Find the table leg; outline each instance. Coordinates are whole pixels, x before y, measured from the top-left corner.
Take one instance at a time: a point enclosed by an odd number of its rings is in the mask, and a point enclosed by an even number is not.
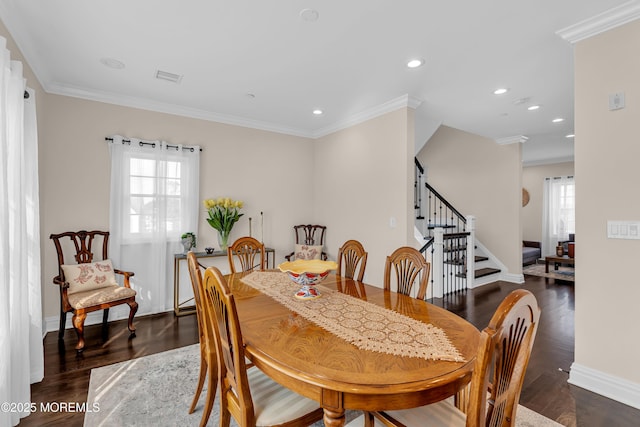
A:
[[[323,416],[324,425],[330,427],[340,427],[345,425],[345,413],[344,409],[333,410],[328,408],[324,408],[324,418]]]
[[[324,413],[323,421],[325,426],[335,427],[344,426],[345,424],[345,411],[343,401],[343,395],[341,392],[333,390],[323,389],[320,403],[323,409]]]

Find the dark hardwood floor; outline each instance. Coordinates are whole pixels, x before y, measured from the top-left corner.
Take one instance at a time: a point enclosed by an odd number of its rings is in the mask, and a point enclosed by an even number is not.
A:
[[[534,293],[543,311],[530,364],[528,368],[520,401],[521,404],[566,426],[592,427],[607,426],[640,426],[640,411],[567,383],[568,374],[574,355],[574,286],[572,282],[564,282],[525,275],[526,283],[522,285],[498,282],[433,302],[445,307],[467,319],[480,329],[485,327],[502,299],[513,289],[524,287]],[[76,342],[75,333],[67,329],[65,340],[66,353],[59,353],[56,331],[45,336],[45,376],[43,381],[32,385],[32,401],[39,406],[40,402],[86,402],[91,369],[114,363],[196,343],[198,339],[195,316],[176,317],[171,313],[136,318],[137,337],[129,339],[125,320],[110,324],[109,339],[105,342],[101,339],[101,326],[86,327],[86,350],[77,358],[74,348]],[[83,412],[35,413],[21,421],[20,426],[83,426]]]

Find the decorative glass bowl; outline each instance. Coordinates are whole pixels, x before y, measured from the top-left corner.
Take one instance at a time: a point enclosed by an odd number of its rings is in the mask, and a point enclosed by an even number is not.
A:
[[[330,271],[337,269],[337,263],[333,261],[311,260],[304,260],[300,259],[294,261],[281,263],[278,267],[282,272],[286,272],[291,280],[295,283],[302,287],[295,293],[296,298],[303,299],[311,299],[319,297],[320,293],[314,286],[319,283],[327,277]]]

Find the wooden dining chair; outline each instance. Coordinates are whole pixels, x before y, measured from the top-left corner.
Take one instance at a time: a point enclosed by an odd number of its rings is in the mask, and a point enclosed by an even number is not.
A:
[[[416,408],[394,411],[367,413],[369,423],[393,427],[425,425],[427,419],[429,426],[463,426],[470,427],[493,426],[515,426],[517,407],[540,316],[540,309],[534,295],[527,290],[517,289],[510,293],[498,307],[488,325],[481,333],[478,351],[468,392],[468,401],[461,411],[449,400]],[[349,425],[362,425],[362,420]]]
[[[305,224],[301,225],[297,225],[293,227],[295,234],[295,247],[294,251],[284,257],[288,261],[293,261],[296,259],[318,259],[327,260],[328,258],[326,252],[324,252],[324,242],[326,230],[326,226],[318,225]]]
[[[205,268],[200,265],[194,252],[191,251],[187,253],[187,260],[190,277],[193,290],[199,334],[200,350],[200,367],[198,381],[193,399],[188,412],[190,415],[194,412],[204,385],[205,381],[208,375],[208,386],[200,426],[206,426],[213,407],[218,381],[218,366],[216,346],[214,341],[215,337],[212,326],[206,320],[201,295],[203,287],[202,274],[200,268]]]
[[[208,321],[212,323],[215,331],[219,365],[220,403],[220,426],[225,427],[230,426],[230,416],[241,426],[307,426],[323,418],[323,411],[317,402],[302,396],[282,386],[254,367],[247,370],[243,340],[234,297],[224,277],[216,267],[210,267],[205,271],[203,293],[203,303]]]
[[[419,251],[411,247],[405,246],[397,249],[389,256],[386,259],[384,277],[384,289],[391,292],[391,274],[393,269],[395,273],[397,288],[396,292],[406,295],[411,295],[414,283],[418,282],[418,291],[416,297],[418,299],[425,299],[427,290],[428,280],[430,269],[430,265]]]
[[[128,327],[131,337],[135,336],[134,316],[138,309],[135,290],[130,288],[130,279],[135,273],[114,268],[108,256],[109,231],[81,231],[50,234],[56,248],[58,260],[58,275],[53,278],[53,283],[58,285],[60,294],[60,308],[59,343],[63,342],[67,312],[73,313],[72,322],[78,338],[76,349],[79,354],[85,348],[84,323],[88,313],[103,309],[103,338],[106,339],[109,308],[123,304],[130,305]],[[116,274],[123,277],[123,287],[116,280]]]
[[[231,273],[251,271],[256,269],[263,270],[265,269],[266,254],[264,244],[252,237],[247,236],[239,238],[230,246],[227,249],[228,260]],[[239,269],[236,268],[236,260],[239,264]]]
[[[362,282],[363,280],[368,254],[364,249],[363,245],[358,240],[348,240],[339,248],[337,265],[337,275],[353,279]]]

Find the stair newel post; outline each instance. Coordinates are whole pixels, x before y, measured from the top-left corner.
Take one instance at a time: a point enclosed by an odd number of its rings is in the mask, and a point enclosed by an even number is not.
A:
[[[475,236],[476,220],[475,216],[471,215],[466,215],[466,231],[470,233],[467,237],[466,258],[466,270],[467,272],[466,277],[467,281],[466,286],[468,289],[473,288],[475,277]]]
[[[438,227],[433,230],[434,236],[432,263],[433,287],[432,294],[434,298],[443,298],[444,276],[444,229]]]

